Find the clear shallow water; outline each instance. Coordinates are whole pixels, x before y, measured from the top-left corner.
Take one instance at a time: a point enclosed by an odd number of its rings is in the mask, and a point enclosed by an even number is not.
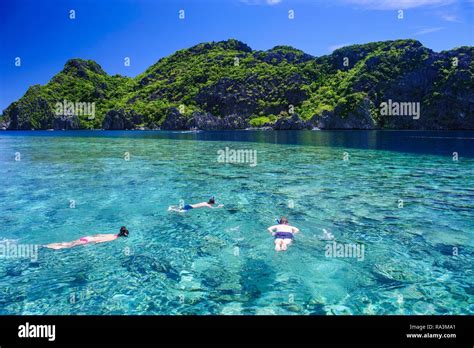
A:
[[[0,132],[0,219],[2,227],[0,242],[23,244],[68,241],[93,233],[115,233],[122,224],[131,231],[130,238],[107,243],[57,251],[39,249],[38,260],[0,257],[0,314],[472,314],[474,310],[473,264],[474,252],[474,132],[204,132],[195,134],[175,132],[41,132]],[[287,252],[276,253],[266,228],[280,215],[286,215],[302,232]],[[364,246],[364,258],[326,258],[323,228],[332,233],[338,243],[357,243]],[[217,151],[227,146],[233,149],[257,150],[258,165],[217,163]],[[195,210],[183,215],[167,212],[168,206],[178,204],[180,199],[193,204],[207,199],[213,194],[226,207],[218,210]],[[459,152],[459,161],[453,163],[452,152]],[[124,161],[124,152],[130,152],[130,161]],[[15,161],[15,152],[21,153],[21,161]],[[348,152],[349,160],[343,162],[343,152]],[[453,256],[453,246],[458,248],[458,256]],[[76,208],[70,208],[70,200],[75,200]]]

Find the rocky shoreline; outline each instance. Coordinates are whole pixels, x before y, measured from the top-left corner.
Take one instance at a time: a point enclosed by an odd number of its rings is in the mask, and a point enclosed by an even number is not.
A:
[[[215,116],[210,113],[194,112],[191,117],[187,117],[179,113],[178,109],[174,108],[170,108],[163,122],[160,126],[149,127],[139,126],[142,122],[141,116],[133,112],[127,112],[122,109],[118,110],[112,110],[107,113],[102,124],[102,130],[248,130],[252,129],[267,130],[310,130],[319,126],[311,121],[304,121],[296,114],[286,118],[279,119],[273,124],[265,124],[260,127],[252,127],[248,121],[243,117],[235,114],[220,118]],[[72,117],[54,118],[52,130],[80,130],[80,124],[76,116]],[[7,130],[11,129],[7,123],[1,123],[0,130]]]
[[[260,126],[252,126],[245,117],[234,114],[221,118],[215,116],[208,112],[195,112],[189,117],[184,116],[175,108],[170,108],[162,124],[149,127],[141,125],[143,121],[142,117],[133,111],[128,112],[121,109],[108,111],[102,123],[102,127],[89,129],[81,128],[77,117],[54,117],[53,128],[45,128],[36,130],[175,130],[179,131],[200,130],[208,131],[229,130],[263,130],[267,131],[290,130],[379,130],[388,128],[377,127],[368,114],[364,117],[356,116],[343,118],[333,112],[325,112],[320,116],[305,121],[295,113],[286,117],[279,118],[273,123],[266,123]],[[35,130],[26,128],[20,129],[12,128],[5,121],[0,124],[0,130]],[[434,127],[428,128],[418,128],[418,130],[470,130],[470,128],[460,128],[442,129]],[[401,130],[414,128],[398,127],[390,130]]]

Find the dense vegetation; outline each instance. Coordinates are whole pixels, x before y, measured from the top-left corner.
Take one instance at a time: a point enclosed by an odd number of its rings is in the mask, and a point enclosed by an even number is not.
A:
[[[3,113],[4,128],[15,129],[79,128],[103,128],[112,129],[144,127],[154,128],[162,125],[164,120],[179,111],[179,117],[190,119],[204,113],[222,119],[231,115],[242,119],[238,127],[272,125],[294,113],[312,125],[328,128],[412,128],[431,129],[474,128],[474,47],[468,47],[437,53],[432,51],[413,40],[396,40],[343,47],[326,56],[316,58],[289,46],[278,46],[266,51],[255,51],[236,39],[221,42],[203,43],[161,59],[135,78],[107,75],[97,63],[80,59],[69,60],[62,71],[55,76],[44,86],[31,86],[23,97],[9,106]],[[407,116],[389,117],[380,115],[380,104],[389,99],[402,102],[420,102],[422,116],[417,120]],[[72,123],[70,115],[58,115],[55,104],[63,101],[95,103],[95,118],[80,114]],[[60,117],[66,122],[56,122]]]

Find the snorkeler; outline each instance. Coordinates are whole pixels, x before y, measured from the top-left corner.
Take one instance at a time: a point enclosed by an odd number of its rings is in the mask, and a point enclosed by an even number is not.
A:
[[[299,232],[299,229],[295,227],[288,224],[288,220],[284,217],[280,217],[279,224],[269,227],[268,230],[275,238],[274,242],[276,251],[285,251],[292,242],[293,238],[294,238],[294,234]]]
[[[204,202],[193,204],[186,204],[178,206],[170,206],[167,211],[186,212],[193,209],[202,208],[210,208],[212,209],[221,208],[225,205],[221,204],[216,205],[216,202],[214,196],[210,198],[208,202]]]
[[[119,234],[97,234],[90,236],[86,236],[74,241],[68,242],[56,243],[52,243],[44,246],[48,248],[58,250],[58,249],[71,248],[76,246],[83,245],[91,243],[100,243],[112,241],[120,237],[128,237],[129,233],[125,226],[121,226]]]

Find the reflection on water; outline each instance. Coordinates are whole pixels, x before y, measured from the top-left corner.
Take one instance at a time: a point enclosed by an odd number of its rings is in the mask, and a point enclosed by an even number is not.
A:
[[[242,131],[201,131],[196,133],[187,131],[57,131],[53,132],[45,131],[15,131],[3,132],[1,136],[17,136],[68,137],[105,138],[103,137],[122,138],[165,139],[188,140],[223,141],[252,142],[314,146],[344,147],[353,148],[398,151],[402,152],[451,156],[456,152],[463,157],[474,157],[474,131],[365,131],[361,130],[317,131]]]

